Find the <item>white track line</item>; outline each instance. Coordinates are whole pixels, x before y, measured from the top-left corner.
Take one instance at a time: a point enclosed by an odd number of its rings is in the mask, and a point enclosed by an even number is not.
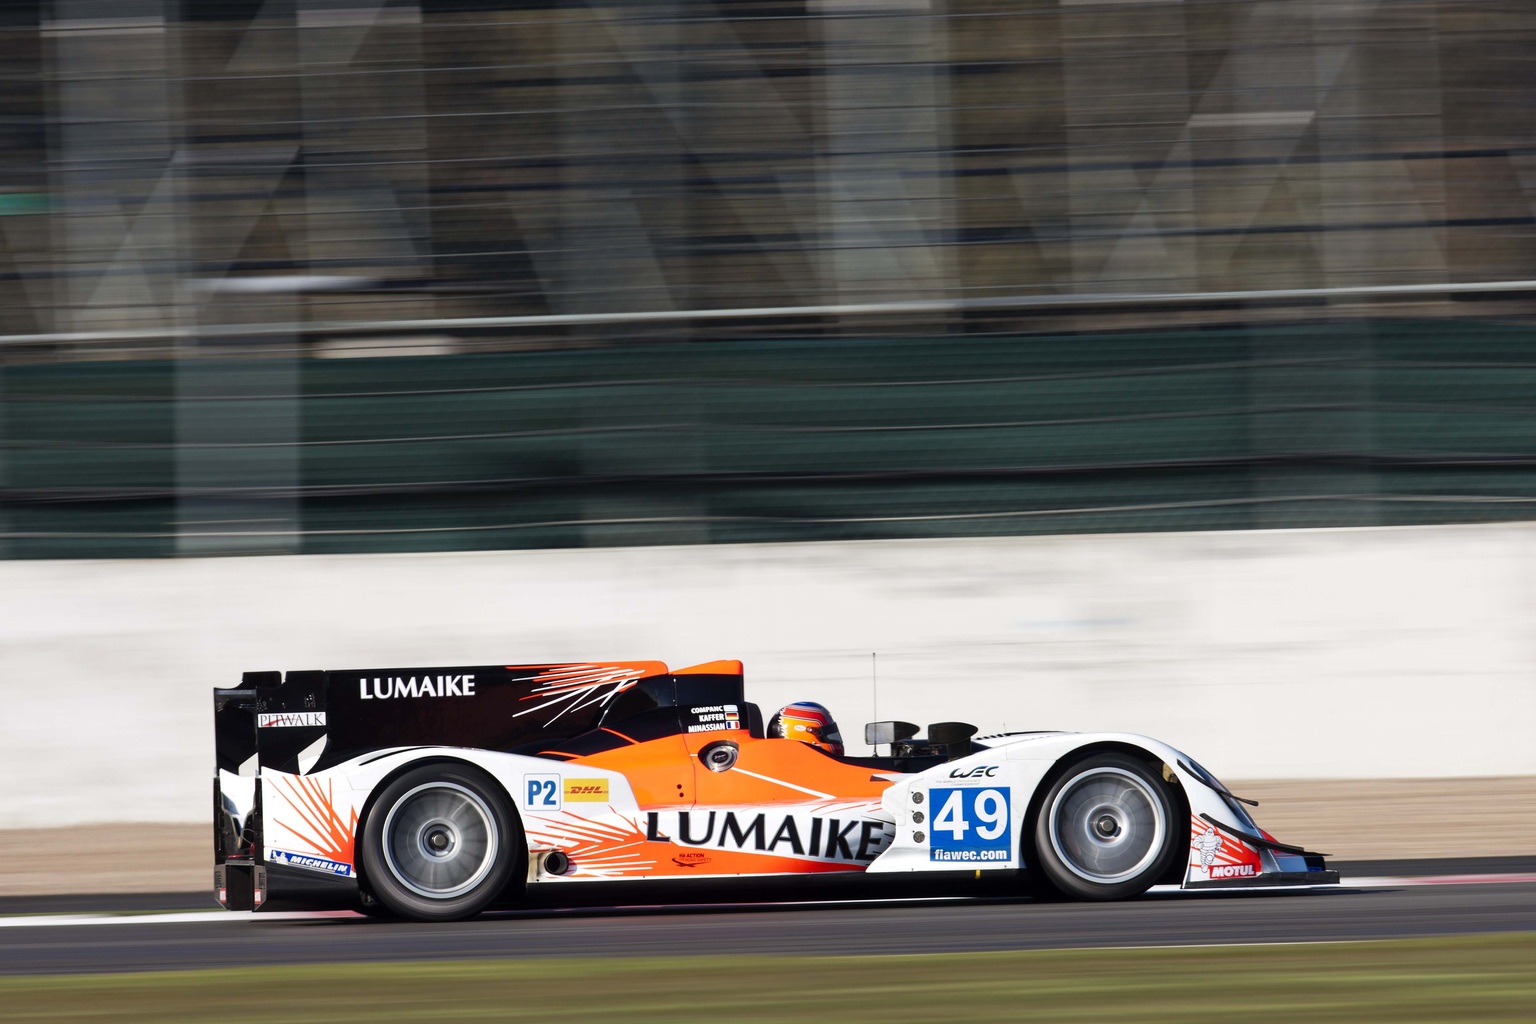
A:
[[[361,916],[349,911],[316,911],[256,913],[248,912],[231,912],[216,909],[209,911],[176,912],[164,913],[15,915],[0,918],[0,928],[119,925],[238,922],[256,920],[287,920]]]
[[[202,923],[301,920],[336,918],[354,918],[362,916],[347,910],[251,913],[211,909],[206,911],[114,914],[53,914],[0,916],[0,928],[97,926],[102,925]],[[1339,885],[1305,885],[1277,887],[1270,889],[1247,887],[1200,889],[1200,893],[1236,893],[1310,889],[1325,890],[1464,884],[1499,884],[1536,882],[1536,874],[1489,874],[1391,877],[1345,877]],[[873,903],[884,902],[939,902],[962,901],[968,897],[897,897],[863,900],[784,901],[766,905],[781,906]],[[1154,886],[1152,892],[1165,895],[1182,892],[1176,885]],[[741,903],[742,908],[765,905],[761,903]]]
[[[1536,874],[1489,874],[1485,875],[1451,875],[1395,877],[1357,877],[1347,876],[1341,880],[1340,887],[1347,888],[1399,887],[1406,886],[1471,884],[1494,884],[1536,882]]]

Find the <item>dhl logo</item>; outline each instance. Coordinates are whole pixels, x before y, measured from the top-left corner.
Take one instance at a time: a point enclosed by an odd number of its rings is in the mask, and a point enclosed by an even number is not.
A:
[[[563,794],[565,802],[607,802],[610,795],[608,779],[585,779],[571,778],[565,780]]]

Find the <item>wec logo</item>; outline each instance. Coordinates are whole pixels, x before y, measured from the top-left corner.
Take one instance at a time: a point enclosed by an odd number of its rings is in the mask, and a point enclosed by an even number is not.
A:
[[[978,778],[993,778],[998,770],[998,766],[976,766],[967,770],[952,769],[949,774],[950,779]]]

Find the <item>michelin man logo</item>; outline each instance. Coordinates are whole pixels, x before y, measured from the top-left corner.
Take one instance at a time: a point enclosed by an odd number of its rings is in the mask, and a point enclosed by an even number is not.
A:
[[[1199,851],[1201,868],[1209,874],[1211,866],[1222,847],[1222,839],[1213,826],[1208,825],[1204,831],[1195,837],[1192,841],[1193,848]]]

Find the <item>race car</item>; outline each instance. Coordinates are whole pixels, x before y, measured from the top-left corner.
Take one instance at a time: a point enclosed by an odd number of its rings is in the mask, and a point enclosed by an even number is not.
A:
[[[1124,900],[1161,883],[1187,888],[1337,883],[1321,855],[1279,842],[1256,825],[1240,800],[1188,755],[1149,737],[1110,733],[1018,732],[980,736],[970,724],[883,722],[866,725],[865,740],[883,756],[851,756],[828,709],[811,701],[789,705],[767,719],[745,698],[743,664],[722,660],[673,671],[658,661],[245,673],[239,688],[215,688],[214,881],[217,902],[231,910],[350,908],[377,916],[429,921],[454,920],[588,883],[863,877],[1008,880],[1079,900]]]

